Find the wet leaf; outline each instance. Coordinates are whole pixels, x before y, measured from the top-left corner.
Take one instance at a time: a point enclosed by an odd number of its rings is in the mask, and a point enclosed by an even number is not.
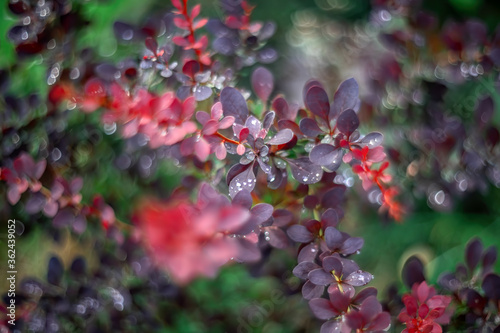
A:
[[[323,171],[320,166],[314,164],[310,161],[308,157],[303,157],[293,160],[287,160],[292,172],[293,177],[299,182],[303,184],[312,184],[316,183],[320,181],[323,174]]]
[[[323,166],[339,163],[343,155],[341,149],[333,146],[329,144],[319,144],[312,149],[309,155],[310,160],[315,164]]]

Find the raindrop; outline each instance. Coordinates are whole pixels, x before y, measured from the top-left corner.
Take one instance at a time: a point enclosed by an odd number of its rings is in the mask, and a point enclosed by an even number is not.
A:
[[[440,190],[434,196],[434,200],[438,205],[442,205],[445,199],[445,195],[444,191]]]
[[[311,151],[315,146],[315,144],[311,142],[310,142],[306,144],[304,148],[306,152],[309,152],[307,153],[311,152]]]
[[[122,36],[122,39],[127,41],[132,40],[132,39],[134,35],[134,33],[132,29],[128,29],[123,32],[121,38]]]
[[[62,153],[61,152],[58,148],[54,148],[52,151],[51,156],[53,161],[57,161],[62,157]]]
[[[70,72],[70,79],[74,80],[79,78],[80,77],[80,73],[79,69],[75,67],[76,68],[73,68]]]
[[[115,122],[114,122],[110,124],[108,123],[106,123],[103,125],[104,131],[107,135],[110,135],[116,132],[117,126]]]

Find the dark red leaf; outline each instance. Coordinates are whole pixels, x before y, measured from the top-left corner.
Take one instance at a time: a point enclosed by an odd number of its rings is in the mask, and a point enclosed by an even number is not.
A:
[[[145,44],[146,48],[152,52],[152,53],[156,55],[158,49],[158,45],[157,40],[151,37],[147,37],[145,40]]]
[[[323,88],[316,86],[312,86],[308,91],[306,95],[305,104],[308,109],[314,114],[322,119],[327,120],[330,107],[328,96]]]
[[[402,273],[402,277],[403,281],[410,290],[415,283],[420,283],[425,281],[424,268],[422,262],[416,256],[412,256],[405,262]]]
[[[305,135],[311,138],[315,138],[319,135],[323,133],[323,131],[322,131],[314,120],[310,118],[304,118],[300,121],[299,125],[301,132]]]
[[[346,134],[348,137],[352,133],[358,128],[359,124],[359,120],[357,114],[352,109],[348,109],[340,114],[337,120],[337,128],[340,132]]]
[[[356,109],[356,106],[358,103],[359,88],[357,83],[352,77],[342,82],[339,86],[335,94],[333,103],[332,108],[330,111],[329,120],[333,120],[336,116],[349,109]]]
[[[311,310],[317,318],[324,320],[327,320],[334,317],[337,317],[339,314],[333,307],[330,301],[322,298],[315,298],[317,299],[312,299],[309,303]]]
[[[475,238],[467,244],[467,245],[465,253],[465,257],[467,266],[470,272],[473,272],[479,262],[480,261],[483,250],[483,246],[480,240],[476,238]]]
[[[190,60],[183,65],[182,71],[185,75],[189,76],[192,78],[194,78],[195,74],[197,74],[200,70],[200,66],[198,62],[194,60]]]

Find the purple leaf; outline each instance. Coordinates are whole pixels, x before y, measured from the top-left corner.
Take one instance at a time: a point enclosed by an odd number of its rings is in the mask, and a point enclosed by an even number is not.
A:
[[[63,265],[62,264],[58,257],[54,256],[50,258],[48,266],[47,275],[47,280],[50,284],[55,285],[59,285],[61,281],[64,271]]]
[[[326,322],[321,326],[320,333],[336,333],[341,332],[341,330],[343,326],[342,322],[338,320],[331,320]]]
[[[293,221],[294,215],[293,213],[287,210],[283,209],[278,209],[274,211],[273,216],[274,220],[273,225],[281,227],[289,224]]]
[[[256,205],[251,209],[251,214],[256,220],[258,225],[259,225],[265,222],[271,218],[273,213],[274,208],[271,204],[261,203]]]
[[[334,119],[338,115],[348,109],[355,109],[358,102],[359,88],[357,83],[352,77],[342,82],[339,86],[334,96],[334,99],[332,107],[330,111],[329,118],[330,121]]]
[[[323,88],[316,86],[312,86],[307,92],[305,102],[306,107],[314,114],[319,117],[327,120],[330,107],[328,96]]]
[[[308,275],[311,271],[315,269],[319,269],[320,267],[316,264],[313,262],[305,261],[300,263],[293,269],[292,273],[297,277],[301,279],[307,279]]]
[[[402,277],[403,281],[408,288],[410,288],[416,283],[420,283],[426,280],[423,271],[424,268],[422,262],[416,256],[412,256],[405,262],[402,273]]]
[[[326,244],[330,250],[335,250],[339,249],[342,245],[344,238],[341,232],[335,228],[333,227],[327,227],[325,231],[325,240]]]
[[[339,314],[333,307],[330,301],[323,298],[315,298],[317,299],[312,299],[309,303],[311,310],[317,318],[324,320],[327,320],[334,317],[337,317]]]
[[[51,218],[55,216],[59,208],[58,203],[55,201],[51,201],[46,203],[44,209],[43,207],[43,211],[46,216]]]
[[[220,96],[220,100],[222,104],[224,116],[232,116],[235,118],[235,122],[240,124],[244,124],[247,118],[249,113],[246,101],[242,95],[237,89],[230,87],[225,87],[221,92]]]
[[[376,297],[378,292],[376,288],[372,287],[367,287],[359,292],[355,297],[353,300],[353,303],[358,304],[362,303],[365,299],[371,296],[372,296]]]
[[[329,144],[319,144],[312,149],[309,155],[309,159],[315,164],[323,166],[339,163],[342,158],[342,150],[333,146]]]
[[[87,222],[85,216],[81,214],[75,217],[75,218],[72,226],[74,231],[79,234],[82,234],[86,229]]]
[[[274,79],[272,73],[267,69],[263,67],[259,67],[254,70],[251,77],[252,87],[254,91],[257,95],[263,102],[267,102],[272,91],[274,87]]]
[[[235,195],[232,201],[232,204],[241,206],[247,209],[250,209],[253,201],[250,192],[246,190],[242,190]]]
[[[358,329],[361,330],[364,326],[365,319],[362,314],[358,311],[352,311],[345,316],[346,323],[352,331],[357,331]]]
[[[19,191],[18,186],[13,185],[11,186],[10,186],[7,192],[7,198],[10,204],[13,205],[14,205],[20,200],[21,194]]]
[[[270,244],[270,245],[276,248],[283,249],[287,248],[289,244],[289,240],[285,232],[277,227],[270,227],[265,229],[268,234],[266,235],[266,239]]]
[[[341,251],[344,255],[348,255],[353,254],[360,250],[363,246],[365,241],[361,238],[357,237],[351,237],[346,240],[345,241],[341,247]]]
[[[264,162],[261,157],[257,157],[257,161],[260,167],[263,171],[265,173],[269,175],[269,173],[270,175],[272,170],[271,166]]]
[[[324,258],[322,264],[323,264],[323,268],[325,271],[332,272],[337,276],[342,276],[343,268],[342,262],[336,257],[332,256],[327,256],[329,257]]]
[[[271,189],[275,190],[281,187],[287,180],[287,174],[286,170],[279,169],[273,164],[271,172],[271,178],[268,178],[268,187]]]
[[[253,171],[253,163],[250,163],[251,167],[248,168],[237,175],[230,181],[229,186],[229,194],[232,198],[240,191],[244,189],[250,192],[254,189],[256,181],[255,175]]]
[[[251,116],[248,117],[245,122],[245,127],[249,129],[249,133],[255,138],[256,138],[260,131],[262,127],[262,123],[255,117],[251,115]]]
[[[346,186],[337,186],[325,193],[325,194],[322,199],[322,206],[326,208],[335,208],[342,204],[342,203],[344,199],[344,195],[346,190]]]
[[[311,271],[308,275],[309,280],[313,283],[317,285],[320,285],[325,286],[330,284],[334,282],[334,278],[332,275],[321,268],[319,268]]]
[[[316,285],[309,281],[306,281],[302,288],[302,294],[304,299],[309,300],[321,297],[324,291],[324,286],[320,286]]]
[[[335,227],[337,226],[339,222],[339,218],[338,214],[334,209],[330,208],[329,208],[322,214],[321,219],[321,221],[325,227]]]
[[[299,125],[301,132],[305,135],[311,138],[315,138],[323,132],[314,120],[310,118],[304,118],[300,121]]]
[[[482,288],[489,299],[497,301],[500,300],[500,276],[496,274],[492,273],[489,273],[484,279],[482,284]]]
[[[354,111],[355,110],[349,109],[340,114],[337,120],[337,127],[339,131],[347,135],[348,137],[352,133],[357,129],[359,125],[359,121],[358,117]]]
[[[195,87],[193,95],[194,95],[196,101],[203,101],[211,97],[212,93],[212,89],[206,86],[200,85],[199,85]]]
[[[320,166],[314,164],[310,161],[308,157],[303,157],[293,160],[286,159],[291,169],[292,174],[295,179],[300,183],[305,184],[313,184],[318,182],[322,179],[323,171]]]
[[[294,225],[290,227],[289,227],[287,231],[288,236],[294,241],[297,242],[303,243],[307,243],[311,242],[314,238],[313,234],[304,226],[302,225]]]
[[[297,261],[300,263],[306,261],[314,261],[318,253],[318,245],[313,243],[311,243],[300,250]]]
[[[272,125],[275,118],[275,113],[274,111],[270,111],[269,113],[268,111],[264,117],[262,124],[262,128],[268,130],[271,126]]]
[[[28,214],[35,214],[40,212],[44,207],[46,203],[45,197],[42,194],[38,193],[34,193],[26,203],[25,205],[25,209]]]
[[[244,238],[237,238],[238,245],[239,249],[239,253],[236,257],[235,255],[235,260],[239,262],[253,262],[258,261],[261,257],[261,253],[258,247],[253,243]]]
[[[285,144],[292,140],[294,135],[291,129],[284,129],[282,130],[281,130],[267,142],[267,144],[274,145],[280,145]]]
[[[391,318],[390,314],[386,312],[384,312],[377,314],[372,320],[372,322],[368,325],[367,330],[370,331],[383,331],[387,329],[391,323]]]
[[[383,136],[381,133],[377,132],[371,132],[364,137],[360,140],[357,143],[363,146],[367,146],[370,149],[380,146],[383,141]]]
[[[235,177],[246,169],[251,167],[251,164],[245,164],[247,165],[239,164],[240,163],[233,165],[228,171],[226,178],[226,183],[228,186],[233,179]]]
[[[288,120],[279,120],[278,123],[278,128],[279,130],[288,129],[292,130],[293,133],[298,136],[301,136],[301,132],[299,127],[295,122]]]
[[[272,48],[268,47],[260,50],[257,55],[258,61],[264,64],[269,64],[273,62],[278,58],[278,54],[276,50]]]
[[[75,216],[71,208],[67,207],[59,211],[55,217],[54,216],[53,223],[54,227],[60,228],[72,225],[75,219]]]
[[[305,84],[303,88],[302,95],[304,102],[305,102],[308,90],[314,86],[319,86],[317,87],[323,88],[323,85],[318,81],[314,79],[309,79]]]
[[[373,279],[373,275],[367,272],[361,271],[357,271],[352,273],[343,281],[353,286],[362,286],[367,284]]]
[[[482,260],[483,272],[489,272],[495,263],[497,259],[497,250],[495,246],[491,246],[484,252]]]
[[[373,318],[378,314],[382,312],[382,306],[376,298],[375,296],[372,296],[368,297],[363,301],[361,305],[360,312],[363,316],[364,318],[369,320]]]
[[[278,97],[273,100],[272,105],[272,109],[276,112],[278,120],[286,120],[295,121],[296,115],[289,106],[286,100],[282,97]]]
[[[468,244],[466,248],[465,255],[466,263],[470,272],[473,272],[479,262],[479,259],[480,261],[483,250],[483,246],[480,240],[476,238],[471,241]]]
[[[213,43],[213,49],[219,53],[228,56],[233,55],[238,45],[237,45],[239,41],[233,38],[225,37],[218,37]]]

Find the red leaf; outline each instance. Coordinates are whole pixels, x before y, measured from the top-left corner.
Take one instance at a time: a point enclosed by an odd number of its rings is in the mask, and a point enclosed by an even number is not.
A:
[[[185,19],[180,17],[176,17],[175,19],[174,17],[174,23],[178,28],[185,29],[189,28],[189,24]]]
[[[199,4],[197,5],[192,8],[190,16],[192,20],[193,19],[196,18],[199,14],[201,10],[201,5]]]
[[[196,30],[201,28],[207,24],[208,20],[209,19],[204,18],[202,19],[200,19],[196,21],[195,22],[193,25],[193,30]]]

